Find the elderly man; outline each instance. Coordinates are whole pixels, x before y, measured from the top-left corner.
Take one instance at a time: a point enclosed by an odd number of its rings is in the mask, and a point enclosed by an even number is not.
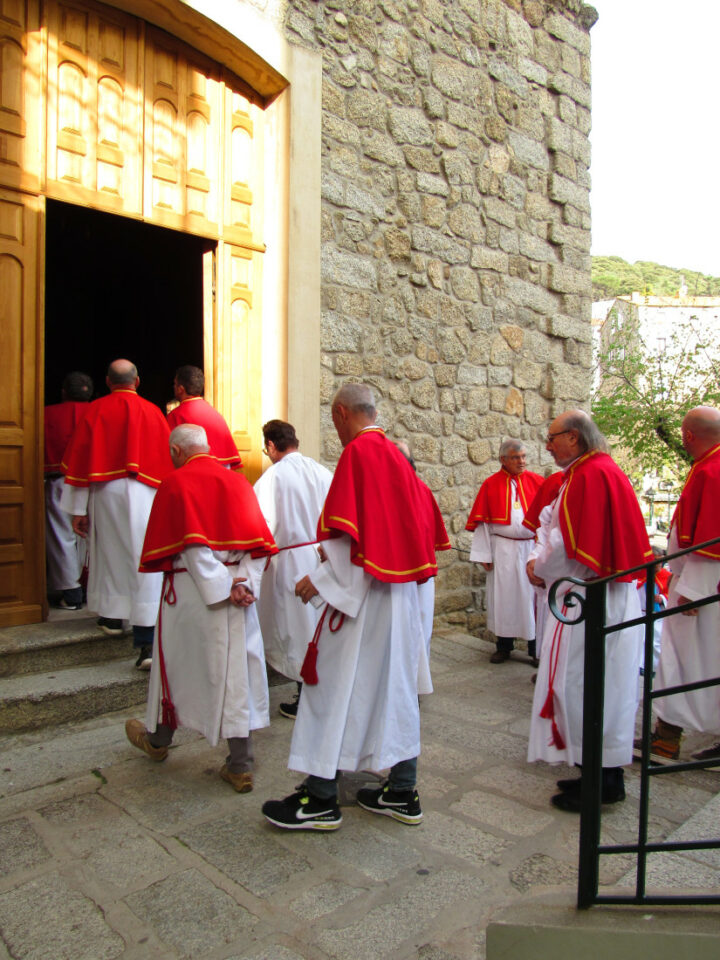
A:
[[[272,464],[255,483],[254,489],[264,516],[280,550],[279,554],[268,567],[263,577],[258,605],[258,611],[267,661],[275,670],[297,682],[297,694],[292,701],[280,704],[280,714],[290,719],[296,718],[301,689],[300,672],[307,647],[313,636],[320,613],[313,605],[302,605],[295,595],[295,584],[305,572],[313,573],[320,561],[317,551],[311,544],[315,541],[318,520],[332,479],[330,471],[314,460],[299,453],[299,443],[294,427],[283,420],[271,420],[262,427],[266,453]]]
[[[154,625],[157,615],[161,584],[161,575],[140,576],[138,568],[146,526],[156,489],[173,468],[166,443],[170,433],[165,418],[158,407],[140,397],[137,391],[140,381],[135,365],[127,360],[117,360],[110,364],[106,380],[110,393],[90,404],[86,415],[75,429],[62,465],[66,477],[60,506],[73,516],[73,528],[79,536],[88,538],[89,565],[88,606],[100,614],[99,626],[108,635],[120,635],[123,630],[123,618],[130,621],[138,654],[136,665],[141,669],[150,669]]]
[[[390,769],[389,781],[381,788],[360,790],[356,800],[367,810],[412,825],[423,819],[416,787],[416,769],[420,743],[418,694],[432,690],[418,605],[418,582],[437,574],[435,550],[450,547],[436,503],[426,486],[420,483],[406,458],[375,424],[376,412],[372,390],[363,384],[345,384],[334,398],[331,415],[343,449],[317,528],[327,562],[297,583],[296,592],[305,603],[319,597],[326,605],[303,668],[304,684],[290,750],[289,768],[309,774],[297,792],[280,801],[266,801],[262,813],[272,824],[285,829],[335,830],[343,820],[337,802],[337,775],[339,770]]]
[[[682,443],[694,461],[681,493],[671,526],[668,549],[670,553],[720,537],[720,410],[702,406],[690,410],[682,421]],[[720,606],[713,604],[686,611],[684,616],[673,616],[664,620],[655,688],[659,689],[692,683],[720,676]],[[692,691],[654,700],[657,722],[651,742],[651,760],[662,765],[679,760],[681,737],[684,729],[717,734],[720,730],[720,698],[716,687]],[[720,575],[720,543],[672,560],[669,565],[673,575],[669,591],[668,608],[717,594]],[[698,760],[720,759],[720,741],[691,755]],[[636,742],[636,756],[641,756],[642,743]]]
[[[44,413],[45,484],[47,582],[48,592],[57,596],[57,604],[61,609],[76,610],[82,608],[83,592],[81,584],[82,560],[85,551],[79,549],[82,542],[73,531],[70,516],[60,507],[64,478],[61,464],[68,443],[78,423],[86,413],[93,393],[93,380],[86,374],[76,371],[68,374],[64,379],[61,392],[62,403],[46,406]]]
[[[533,583],[549,585],[569,577],[588,579],[615,574],[653,558],[637,499],[627,477],[605,451],[605,439],[587,414],[575,409],[556,418],[550,426],[546,448],[566,474],[553,506],[549,525],[537,557],[528,561],[528,575]],[[584,622],[570,627],[548,615],[532,711],[528,759],[582,765]],[[642,627],[634,627],[609,634],[606,639],[605,688],[603,741],[602,802],[613,803],[625,799],[623,767],[632,761],[634,719],[637,703],[637,680],[642,640]],[[607,584],[606,624],[612,625],[638,616],[641,608],[632,574]],[[569,812],[580,812],[580,779],[558,780],[559,793],[551,798],[554,806]],[[582,589],[565,581],[556,595],[561,607],[568,592]]]
[[[190,365],[185,365],[178,368],[173,381],[174,396],[180,403],[166,416],[171,430],[183,423],[192,423],[202,426],[205,430],[210,448],[210,453],[222,464],[235,470],[240,469],[242,462],[228,425],[222,415],[211,406],[203,397],[205,382],[204,373],[200,368]]]
[[[142,556],[141,571],[164,571],[164,585],[157,630],[157,650],[150,677],[146,725],[135,719],[127,720],[126,733],[131,743],[157,762],[166,759],[176,726],[189,727],[203,734],[214,747],[220,737],[227,738],[229,754],[219,774],[239,793],[249,792],[253,787],[251,730],[269,725],[267,684],[261,636],[254,603],[262,574],[263,559],[277,550],[250,485],[243,475],[224,469],[210,453],[204,428],[186,423],[170,433],[170,454],[176,471],[161,484],[151,510]]]
[[[501,470],[488,477],[481,486],[466,525],[467,530],[474,531],[469,560],[481,563],[486,572],[487,626],[496,636],[496,649],[490,658],[490,663],[497,664],[509,659],[516,638],[527,640],[530,660],[536,666],[535,642],[536,634],[533,590],[527,579],[525,568],[535,538],[523,525],[524,516],[543,482],[541,476],[526,469],[526,447],[520,440],[507,439],[500,446]]]

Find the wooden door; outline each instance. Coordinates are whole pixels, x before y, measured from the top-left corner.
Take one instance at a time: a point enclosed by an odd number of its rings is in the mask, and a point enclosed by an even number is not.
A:
[[[38,387],[37,371],[42,369],[42,352],[37,333],[39,255],[42,232],[42,202],[40,198],[0,189],[0,355],[2,359],[3,389],[0,393],[0,626],[35,622],[42,619],[45,600],[44,584],[42,463],[41,456],[42,410]]]

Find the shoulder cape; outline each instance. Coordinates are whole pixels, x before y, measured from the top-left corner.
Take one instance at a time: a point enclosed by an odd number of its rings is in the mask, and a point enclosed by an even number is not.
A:
[[[87,401],[65,401],[58,404],[47,406],[44,412],[44,427],[45,473],[62,473],[62,461],[67,446],[79,421],[84,417],[90,406]]]
[[[653,556],[637,498],[628,478],[609,455],[596,451],[590,451],[574,462],[565,473],[566,481],[560,492],[558,505],[560,526],[567,555],[590,568],[601,578],[653,560]],[[628,581],[638,578],[635,573],[618,579]]]
[[[268,556],[279,552],[263,517],[253,489],[242,474],[227,470],[210,455],[201,454],[192,457],[163,481],[154,499],[148,523],[139,570],[145,572],[172,569],[172,557],[191,545],[204,545],[215,551],[250,551],[253,557]]]
[[[537,531],[540,524],[539,516],[543,508],[553,502],[556,498],[565,478],[564,471],[557,471],[545,479],[542,485],[537,491],[527,511],[523,520],[523,525],[534,532]]]
[[[233,469],[241,469],[242,461],[227,423],[220,413],[201,397],[191,397],[184,400],[167,415],[168,424],[171,430],[183,423],[189,423],[202,426],[206,432],[211,453],[221,464],[229,466]]]
[[[689,473],[678,502],[673,520],[677,530],[679,548],[683,549],[720,536],[720,508],[718,502],[720,495],[720,444],[708,451],[694,463]],[[720,542],[697,552],[700,555],[720,560]]]
[[[437,574],[436,550],[445,550],[451,547],[438,507],[430,490],[417,476],[403,454],[385,436],[383,431],[374,428],[360,432],[345,448],[339,460],[318,524],[317,539],[324,540],[345,533],[352,538],[351,561],[380,581],[389,582],[423,581]]]
[[[543,478],[539,475],[527,470],[513,478],[504,468],[486,479],[481,486],[470,513],[465,529],[472,531],[480,524],[510,525],[511,521],[512,503],[512,479],[517,481],[518,493],[523,512],[526,513],[537,491],[543,482]]]
[[[127,476],[152,487],[158,487],[162,481],[173,469],[168,443],[169,431],[166,419],[158,407],[129,390],[115,390],[108,395],[90,403],[86,414],[77,426],[63,458],[62,468],[66,475],[65,482],[73,486],[86,487],[93,483],[106,482]]]

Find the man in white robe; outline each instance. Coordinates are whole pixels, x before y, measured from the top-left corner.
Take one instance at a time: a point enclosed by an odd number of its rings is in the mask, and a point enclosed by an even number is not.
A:
[[[281,801],[266,801],[262,812],[273,825],[286,829],[335,830],[343,820],[337,802],[337,778],[339,770],[391,769],[383,788],[359,790],[357,800],[363,808],[406,824],[417,824],[423,819],[416,787],[417,757],[421,748],[418,694],[432,692],[416,582],[437,574],[434,549],[448,549],[449,543],[432,495],[394,445],[375,424],[376,412],[372,391],[363,384],[347,384],[337,393],[332,406],[333,421],[344,448],[317,530],[332,538],[322,540],[326,560],[311,576],[307,575],[296,584],[296,592],[305,604],[319,597],[327,604],[317,646],[317,676],[307,663],[303,669],[304,684],[290,750],[289,768],[308,774],[300,790]]]
[[[508,439],[500,447],[501,470],[485,480],[478,494],[466,528],[473,530],[470,560],[481,564],[486,572],[487,627],[496,636],[496,649],[489,659],[492,664],[500,664],[510,657],[516,638],[527,641],[528,655],[533,666],[537,666],[536,647],[535,596],[526,574],[526,564],[534,542],[534,534],[523,526],[524,514],[543,480],[539,475],[526,470],[526,447],[520,440]],[[496,501],[499,509],[491,510]]]
[[[668,548],[669,554],[720,536],[720,411],[709,407],[698,407],[688,412],[682,423],[682,442],[694,462],[681,494],[671,527]],[[714,603],[690,610],[663,620],[659,660],[654,687],[662,689],[720,677],[720,604]],[[717,735],[720,731],[720,687],[710,687],[656,699],[654,705],[657,721],[652,737],[650,759],[659,765],[679,761],[681,740],[684,729]],[[668,562],[672,575],[668,599],[668,608],[717,594],[720,577],[720,544],[698,552],[686,554]],[[720,760],[720,741],[691,755],[696,760]],[[642,756],[642,742],[636,741],[635,756]]]
[[[585,553],[586,542],[575,546],[577,554],[596,556],[598,542],[606,553],[597,559],[599,566],[607,566],[605,573],[618,572],[645,561],[651,555],[639,507],[628,480],[604,452],[605,440],[587,414],[581,411],[569,411],[552,422],[546,446],[567,477],[551,509],[549,525],[539,540],[536,556],[528,562],[528,577],[549,587],[556,581],[571,577],[587,580],[596,578],[599,572],[568,553],[568,542],[587,530],[587,512],[595,511],[590,526],[601,535]],[[532,710],[528,760],[582,765],[585,623],[563,624],[548,613]],[[605,643],[605,691],[603,725],[602,802],[613,803],[625,799],[623,767],[632,761],[633,730],[638,693],[638,675],[643,635],[641,626],[608,634]],[[606,624],[611,625],[639,616],[640,606],[635,581],[611,582],[607,586]],[[580,778],[557,781],[561,792],[550,799],[557,808],[570,812],[580,812]],[[628,553],[612,554],[612,547],[601,537],[613,526],[627,530]],[[580,471],[590,469],[600,478],[596,486],[587,488],[584,501],[569,498],[570,481],[576,492],[582,483]],[[571,617],[576,617],[579,607],[565,608],[563,601],[570,590],[582,595],[585,589],[565,582],[557,592],[558,606]],[[619,512],[611,523],[605,515],[608,510]],[[585,514],[576,516],[578,502]]]
[[[297,683],[297,694],[291,702],[280,703],[280,714],[295,720],[302,686],[300,672],[308,645],[312,638],[319,618],[319,610],[313,606],[302,604],[295,594],[295,584],[306,573],[312,574],[321,562],[316,547],[309,545],[315,542],[318,521],[332,478],[331,472],[311,458],[299,453],[299,443],[294,427],[285,421],[271,420],[262,426],[266,453],[272,464],[255,483],[254,489],[264,516],[280,552],[272,559],[263,576],[257,608],[263,639],[266,660],[275,670]]]
[[[137,718],[126,721],[126,733],[131,743],[157,762],[166,759],[176,725],[200,731],[213,747],[223,738],[227,739],[229,753],[219,775],[240,794],[253,788],[253,756],[251,731],[269,725],[269,698],[261,634],[254,604],[259,588],[265,558],[252,558],[250,551],[211,549],[210,543],[186,542],[183,550],[170,555],[171,569],[166,573],[158,625],[157,651],[151,671],[145,726]],[[211,513],[220,518],[218,530],[237,507],[237,496],[253,497],[251,489],[237,493],[233,489],[246,479],[223,469],[209,453],[205,430],[197,424],[183,424],[170,433],[171,455],[178,472],[187,471],[177,479],[193,482],[190,466],[199,479],[189,496],[202,489],[216,492]],[[155,532],[151,516],[142,564],[149,564],[169,556],[166,548],[151,549],[163,540]],[[180,539],[199,541],[202,537],[212,542],[212,525],[194,522]],[[227,540],[251,539],[242,520],[228,521]],[[166,510],[161,487],[156,509]],[[220,485],[210,486],[219,470],[228,477],[220,477]],[[173,713],[166,712],[170,700]],[[177,510],[177,497],[171,505]]]

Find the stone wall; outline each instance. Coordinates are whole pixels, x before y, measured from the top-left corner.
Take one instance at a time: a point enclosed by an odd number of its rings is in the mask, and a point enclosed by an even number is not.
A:
[[[597,14],[576,0],[293,0],[284,7],[285,32],[291,41],[320,50],[323,56],[322,207],[322,424],[324,460],[333,465],[341,451],[328,412],[333,393],[346,378],[367,381],[377,389],[381,422],[391,437],[409,440],[421,475],[435,492],[455,548],[442,556],[436,610],[449,621],[477,628],[483,623],[483,577],[468,563],[469,537],[463,526],[480,481],[496,470],[499,445],[507,435],[527,440],[530,468],[540,470],[549,464],[542,440],[549,421],[559,410],[587,403],[591,372],[590,189],[590,28]]]

